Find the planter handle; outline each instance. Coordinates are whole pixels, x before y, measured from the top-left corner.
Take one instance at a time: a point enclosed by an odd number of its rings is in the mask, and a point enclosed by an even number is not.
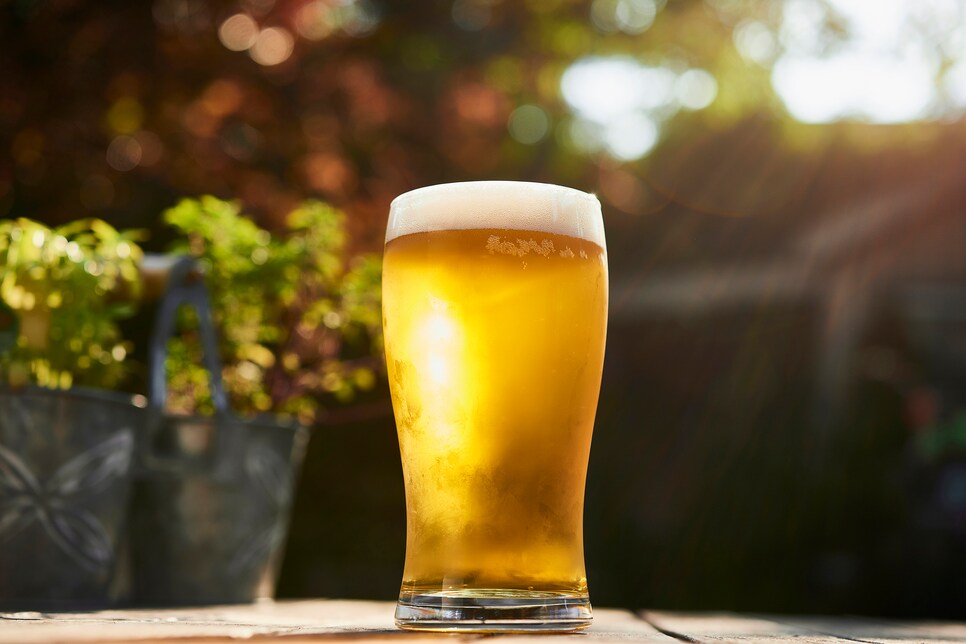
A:
[[[163,410],[167,399],[167,387],[165,365],[167,354],[167,343],[174,334],[177,310],[182,306],[190,306],[197,313],[204,364],[209,376],[209,385],[215,409],[216,415],[229,413],[227,398],[223,388],[220,359],[208,295],[195,260],[190,257],[181,257],[171,267],[165,292],[159,307],[150,343],[149,356],[150,369],[149,380],[149,398],[152,405]]]
[[[197,463],[190,463],[180,458],[165,457],[158,454],[154,441],[163,422],[180,422],[179,417],[167,417],[164,411],[167,398],[167,382],[165,365],[168,352],[168,342],[174,335],[177,311],[183,306],[193,308],[197,315],[205,369],[208,373],[209,387],[215,410],[214,417],[200,421],[214,423],[214,456],[205,467],[214,469],[216,475],[230,475],[229,470],[237,469],[233,463],[234,449],[225,436],[226,432],[218,431],[219,426],[234,422],[223,385],[217,339],[207,290],[195,259],[186,256],[177,258],[171,267],[162,299],[157,313],[149,347],[149,394],[151,422],[140,452],[142,463],[148,470],[180,472],[198,468]]]

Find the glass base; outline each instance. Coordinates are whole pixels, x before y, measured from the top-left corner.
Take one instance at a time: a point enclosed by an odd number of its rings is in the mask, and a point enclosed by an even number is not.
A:
[[[505,633],[510,632],[565,632],[578,630],[591,626],[592,611],[588,596],[565,593],[494,589],[465,589],[467,590],[418,593],[406,592],[401,595],[395,613],[395,622],[398,627],[413,630]]]

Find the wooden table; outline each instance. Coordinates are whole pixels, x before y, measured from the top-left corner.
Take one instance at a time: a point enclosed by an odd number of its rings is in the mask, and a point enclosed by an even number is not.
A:
[[[84,613],[43,614],[37,613],[0,613],[0,644],[104,643],[135,642],[139,644],[223,644],[242,641],[263,644],[351,641],[380,642],[405,638],[409,644],[464,641],[493,636],[462,634],[428,634],[399,631],[392,625],[393,604],[386,602],[324,600],[261,603],[242,606],[155,610],[118,610]],[[920,622],[897,622],[859,618],[767,616],[740,615],[724,613],[706,614],[596,609],[593,627],[581,634],[554,636],[606,642],[639,642],[673,644],[677,642],[779,642],[818,643],[867,642],[905,644],[916,642],[941,643],[966,642],[966,623]],[[537,635],[501,635],[506,644],[528,644],[524,641],[548,636]]]

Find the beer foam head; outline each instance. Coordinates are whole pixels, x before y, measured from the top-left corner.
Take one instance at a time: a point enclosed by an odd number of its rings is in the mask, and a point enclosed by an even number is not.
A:
[[[565,235],[590,241],[605,249],[605,242],[600,203],[595,196],[575,189],[549,184],[507,181],[482,181],[444,184],[421,188],[402,194],[392,202],[385,241],[413,233],[448,230],[486,229],[525,230]]]

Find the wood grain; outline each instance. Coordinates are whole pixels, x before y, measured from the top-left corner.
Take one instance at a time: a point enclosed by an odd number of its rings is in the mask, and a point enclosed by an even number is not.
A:
[[[728,613],[674,613],[655,611],[645,611],[640,614],[643,619],[661,631],[679,639],[690,642],[775,642],[790,641],[802,644],[842,644],[843,640],[838,637],[816,632],[796,624],[783,624],[764,617],[745,616]]]
[[[253,605],[151,610],[119,610],[63,614],[15,613],[0,614],[0,644],[225,644],[243,642],[254,644],[293,644],[363,640],[368,644],[439,644],[443,641],[454,644],[498,637],[493,635],[416,633],[396,629],[393,623],[393,602],[328,600],[261,602]],[[844,617],[753,615],[726,613],[686,613],[597,609],[593,626],[583,633],[550,636],[571,642],[673,644],[677,642],[705,642],[829,644],[856,642],[890,644],[966,642],[966,623],[902,622]],[[500,635],[501,644],[534,644],[542,635]]]
[[[954,642],[966,642],[966,625],[957,623],[925,622],[901,622],[859,617],[753,615],[739,615],[728,613],[713,613],[705,614],[644,611],[639,615],[657,629],[685,641],[698,642],[795,642],[803,644],[824,644],[850,642],[864,642],[878,644],[947,644]]]

